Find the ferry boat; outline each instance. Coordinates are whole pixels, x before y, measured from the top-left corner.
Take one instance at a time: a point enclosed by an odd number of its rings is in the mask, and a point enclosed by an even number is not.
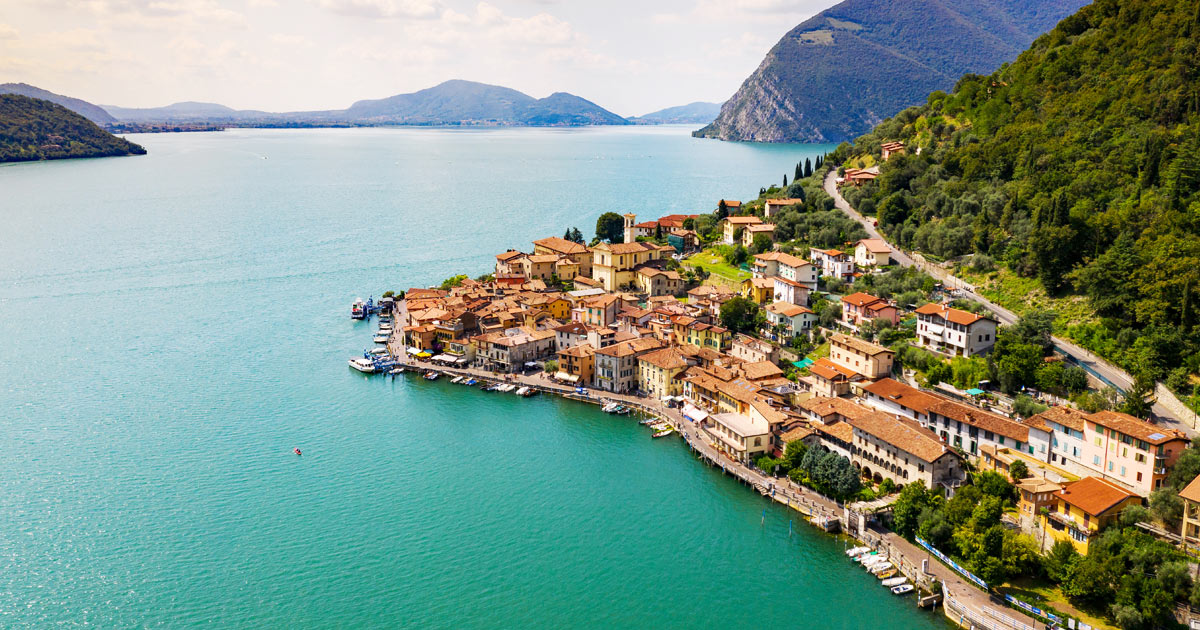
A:
[[[379,344],[386,344],[390,339],[390,334],[386,333],[377,333],[373,338],[373,342]]]
[[[903,595],[912,592],[915,588],[910,584],[904,584],[891,588],[891,593],[898,595]]]
[[[374,362],[366,358],[353,358],[349,360],[349,366],[354,369],[363,373],[370,374],[376,372]]]
[[[365,303],[360,297],[353,302],[350,315],[352,319],[363,320],[366,316],[366,312]]]

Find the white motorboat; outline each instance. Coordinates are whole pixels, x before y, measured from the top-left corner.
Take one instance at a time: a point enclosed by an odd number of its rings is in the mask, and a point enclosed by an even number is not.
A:
[[[868,552],[872,549],[869,547],[862,546],[852,548],[846,551],[846,555],[853,558]]]
[[[518,388],[515,392],[518,396],[525,396],[529,390],[529,388],[524,386]]]
[[[884,562],[879,564],[871,566],[868,571],[873,574],[878,574],[893,568],[893,564],[890,562]]]
[[[360,297],[353,302],[351,310],[351,318],[360,320],[366,317],[365,303]]]
[[[855,558],[855,562],[862,564],[864,564],[874,560],[875,559],[881,557],[877,552],[872,551],[860,555]]]
[[[884,587],[891,588],[903,584],[907,582],[907,577],[901,576],[896,577],[883,580],[881,583]]]
[[[450,382],[453,384],[457,384],[459,383],[463,380],[463,376],[454,376],[456,377],[452,378]]]
[[[368,351],[368,354],[378,356],[380,356],[388,354],[388,350],[385,346],[380,348],[374,348]]]
[[[385,333],[390,334],[394,328],[389,324],[381,324],[378,329],[378,333]]]
[[[354,369],[360,372],[369,374],[375,372],[375,366],[373,361],[365,358],[353,358],[349,360],[349,366]]]
[[[390,339],[390,335],[386,333],[378,333],[373,338],[373,342],[377,344],[384,344],[388,343]]]
[[[904,584],[891,588],[892,594],[901,595],[906,594],[912,592],[914,589],[913,585],[909,584]]]

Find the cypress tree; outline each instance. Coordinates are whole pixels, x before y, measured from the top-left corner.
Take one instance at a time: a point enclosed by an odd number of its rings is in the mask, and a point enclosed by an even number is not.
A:
[[[783,188],[786,188],[788,185],[788,181],[787,176],[788,175],[784,174],[783,179]]]
[[[717,212],[717,219],[723,219],[728,217],[728,208],[726,203],[724,199],[720,199]]]
[[[813,173],[813,169],[812,164],[810,159],[806,158],[805,163],[805,177],[810,177]]]
[[[801,179],[804,175],[803,174],[803,170],[800,163],[798,162],[795,167],[795,170],[793,180],[797,180]]]

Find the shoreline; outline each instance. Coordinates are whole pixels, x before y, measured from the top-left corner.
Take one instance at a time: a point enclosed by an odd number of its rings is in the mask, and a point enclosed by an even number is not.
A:
[[[503,382],[527,386],[546,394],[599,406],[612,402],[618,402],[666,422],[672,427],[695,457],[708,466],[721,469],[722,473],[753,489],[767,500],[799,513],[803,520],[828,535],[842,535],[887,556],[897,570],[915,586],[916,604],[920,609],[942,607],[942,614],[950,623],[962,628],[989,627],[998,630],[1049,630],[1050,626],[1005,606],[1000,610],[982,605],[989,600],[997,603],[990,594],[980,591],[924,550],[890,531],[871,528],[866,523],[866,517],[786,478],[774,478],[720,455],[704,438],[697,427],[677,410],[658,403],[649,404],[645,398],[600,390],[602,395],[578,395],[573,388],[556,385],[544,375],[502,374],[475,368],[447,367],[409,357],[394,337],[386,346],[390,355],[406,369],[420,376],[431,370],[445,375],[468,376],[488,383]],[[407,376],[401,375],[379,374],[386,377]]]

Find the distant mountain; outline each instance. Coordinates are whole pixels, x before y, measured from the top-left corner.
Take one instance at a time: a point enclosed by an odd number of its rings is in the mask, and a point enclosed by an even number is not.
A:
[[[220,104],[199,102],[181,102],[163,107],[153,108],[128,108],[106,105],[102,107],[118,121],[143,123],[150,122],[233,122],[274,116],[266,112],[250,110],[236,110]]]
[[[722,108],[720,103],[695,102],[687,105],[671,107],[640,116],[631,118],[631,122],[642,124],[706,124],[712,122],[717,116]]]
[[[930,91],[950,89],[962,74],[989,72],[1014,59],[1039,35],[1089,2],[1085,0],[846,0],[793,28],[771,49],[760,66],[723,107],[716,121],[693,134],[699,137],[770,142],[835,142],[851,139],[870,130],[875,124],[911,105],[923,103]]]
[[[629,123],[625,119],[582,98],[566,93],[556,93],[542,99],[536,99],[514,89],[461,80],[451,80],[430,88],[407,94],[402,94],[382,99],[358,101],[336,118],[354,122],[416,125],[477,124],[528,125],[539,126],[566,125],[623,125]]]
[[[16,94],[0,94],[0,162],[29,161],[36,160],[145,154],[144,148],[107,132],[85,117],[63,106],[50,101]]]
[[[309,125],[491,125],[538,126],[628,125],[627,120],[585,99],[566,93],[555,93],[543,99],[536,99],[513,89],[461,80],[452,80],[431,88],[381,99],[359,101],[344,110],[275,113],[252,110],[236,110],[219,104],[190,102],[178,103],[164,107],[140,109],[104,106],[120,123],[206,123],[273,126]]]
[[[6,83],[0,85],[0,94],[16,94],[39,99],[47,100],[65,107],[87,118],[93,122],[101,125],[115,122],[115,118],[102,108],[98,106],[83,100],[53,93],[43,89],[23,83]]]

